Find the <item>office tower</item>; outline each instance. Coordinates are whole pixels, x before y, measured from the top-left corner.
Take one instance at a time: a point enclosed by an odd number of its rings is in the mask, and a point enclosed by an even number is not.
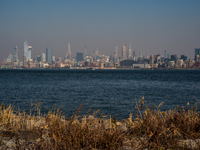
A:
[[[32,57],[32,46],[28,46],[28,53],[27,60],[31,59]]]
[[[96,50],[97,51],[93,51],[93,59],[96,60],[98,55],[99,55],[98,46]]]
[[[24,43],[24,58],[25,56],[28,62],[29,58],[30,60],[32,56],[31,57],[32,53],[32,46],[28,46],[28,44],[26,40]]]
[[[24,57],[28,58],[28,44],[26,40],[24,43]]]
[[[115,60],[116,58],[117,60],[118,55],[117,57],[118,53],[118,47],[117,45],[114,53]]]
[[[133,60],[136,61],[135,49],[134,51],[134,48],[132,53],[133,55]]]
[[[45,53],[42,53],[42,62],[46,62],[46,57]]]
[[[142,52],[139,52],[139,57],[142,57]]]
[[[164,53],[164,57],[165,59],[168,58],[167,51],[165,49]]]
[[[187,60],[187,56],[183,55],[181,55],[181,60],[182,58],[184,62],[185,61]]]
[[[124,43],[122,50],[122,59],[124,60],[128,59],[127,58],[126,45]]]
[[[52,63],[52,50],[48,45],[46,48],[46,60],[48,63]]]
[[[83,53],[77,53],[77,61],[83,61]]]
[[[52,61],[55,62],[55,56],[52,56]]]
[[[71,52],[70,43],[68,43],[68,55],[70,62],[71,60]]]
[[[195,58],[196,60],[196,55],[200,55],[200,48],[195,48]]]
[[[135,61],[139,60],[138,59],[138,54],[136,54]]]
[[[132,57],[132,56],[131,43],[129,43],[129,51],[128,58],[131,59]]]
[[[41,60],[41,56],[39,55],[37,55],[37,62],[39,63]]]
[[[154,55],[151,55],[150,58],[150,63],[151,67],[154,67]]]
[[[171,55],[171,60],[174,61],[177,59],[177,55],[175,54],[176,55]]]
[[[18,56],[19,58],[18,52],[18,48],[17,45],[14,49],[14,60],[15,62],[18,61]]]

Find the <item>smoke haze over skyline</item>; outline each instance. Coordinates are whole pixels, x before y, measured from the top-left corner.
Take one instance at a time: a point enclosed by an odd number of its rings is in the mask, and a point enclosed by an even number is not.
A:
[[[116,46],[118,46],[118,56],[121,56],[121,50],[124,43],[128,46],[130,42],[133,49],[134,48],[137,54],[141,51],[145,56],[146,52],[150,55],[159,53],[164,56],[164,50],[166,50],[169,55],[177,54],[179,58],[181,54],[187,55],[189,58],[194,59],[194,49],[200,47],[200,0],[171,0],[165,1],[153,0],[149,1],[117,0],[102,0],[98,1],[88,0],[83,1],[79,0],[73,1],[61,1],[45,0],[41,1],[37,0],[32,1],[30,0],[0,0],[0,61],[4,59],[7,54],[14,53],[14,47],[18,45],[20,62],[23,55],[24,47],[23,43],[27,40],[28,44],[33,47],[32,54],[33,58],[46,52],[46,46],[50,46],[52,49],[52,55],[64,57],[66,52],[68,51],[68,43],[70,43],[72,55],[73,56],[78,52],[85,53],[85,46],[86,44],[87,54],[90,54],[98,48],[100,54],[110,55],[114,56]]]

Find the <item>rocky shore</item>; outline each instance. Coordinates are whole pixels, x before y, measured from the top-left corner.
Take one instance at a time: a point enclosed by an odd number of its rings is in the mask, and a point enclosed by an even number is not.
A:
[[[177,110],[170,110],[166,112],[160,112],[158,108],[155,110],[146,107],[146,110],[143,110],[144,100],[142,99],[136,107],[139,113],[133,120],[133,114],[129,114],[129,118],[118,121],[117,119],[110,116],[100,118],[96,118],[95,114],[83,116],[83,117],[75,115],[67,119],[61,113],[59,109],[53,112],[51,111],[46,115],[42,115],[38,108],[36,115],[28,115],[24,112],[15,112],[12,106],[7,107],[2,104],[0,108],[0,150],[9,149],[7,150],[30,149],[73,149],[96,149],[100,150],[107,149],[128,150],[145,149],[200,149],[200,120],[199,113],[196,112],[196,109],[190,108],[188,103],[188,109],[180,108]]]

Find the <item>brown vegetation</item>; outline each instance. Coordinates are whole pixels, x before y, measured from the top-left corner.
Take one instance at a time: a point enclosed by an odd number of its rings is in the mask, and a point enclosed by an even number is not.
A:
[[[20,111],[15,111],[13,106],[6,107],[3,103],[0,108],[0,149],[10,148],[17,149],[33,148],[34,149],[110,149],[146,149],[144,148],[153,149],[199,149],[200,143],[199,136],[200,138],[200,115],[197,111],[197,105],[190,107],[188,103],[186,108],[182,107],[178,107],[175,109],[162,112],[160,110],[162,103],[158,106],[151,108],[145,106],[144,98],[141,100],[136,103],[136,108],[138,112],[134,119],[132,114],[130,114],[129,118],[118,122],[116,118],[109,117],[111,118],[105,120],[105,115],[100,118],[95,118],[96,111],[91,116],[89,113],[85,116],[78,116],[78,113],[84,105],[80,106],[75,115],[68,119],[64,117],[59,109],[53,112],[54,108],[47,114],[41,114],[39,109],[40,103],[31,105],[33,106],[28,116],[25,111],[21,112]]]

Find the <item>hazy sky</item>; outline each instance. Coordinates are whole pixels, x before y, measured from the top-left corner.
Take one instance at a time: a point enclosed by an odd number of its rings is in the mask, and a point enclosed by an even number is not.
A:
[[[19,49],[20,61],[23,55],[23,44],[26,39],[31,47],[33,47],[32,55],[34,59],[38,55],[46,51],[46,46],[50,46],[52,49],[52,54],[57,57],[59,56],[64,57],[67,50],[67,43],[70,43],[73,57],[78,52],[84,52],[85,46],[86,45],[88,54],[93,52],[98,47],[100,54],[113,55],[116,46],[118,46],[118,56],[121,56],[121,50],[124,43],[128,45],[130,42],[137,53],[141,52],[146,55],[147,51],[149,55],[159,53],[163,55],[165,49],[170,54],[177,54],[179,58],[181,54],[185,54],[190,58],[194,59],[194,49],[200,47],[200,0],[115,0],[43,0],[0,0],[0,60],[3,60],[5,56],[11,53],[13,54],[15,45],[17,45]]]

